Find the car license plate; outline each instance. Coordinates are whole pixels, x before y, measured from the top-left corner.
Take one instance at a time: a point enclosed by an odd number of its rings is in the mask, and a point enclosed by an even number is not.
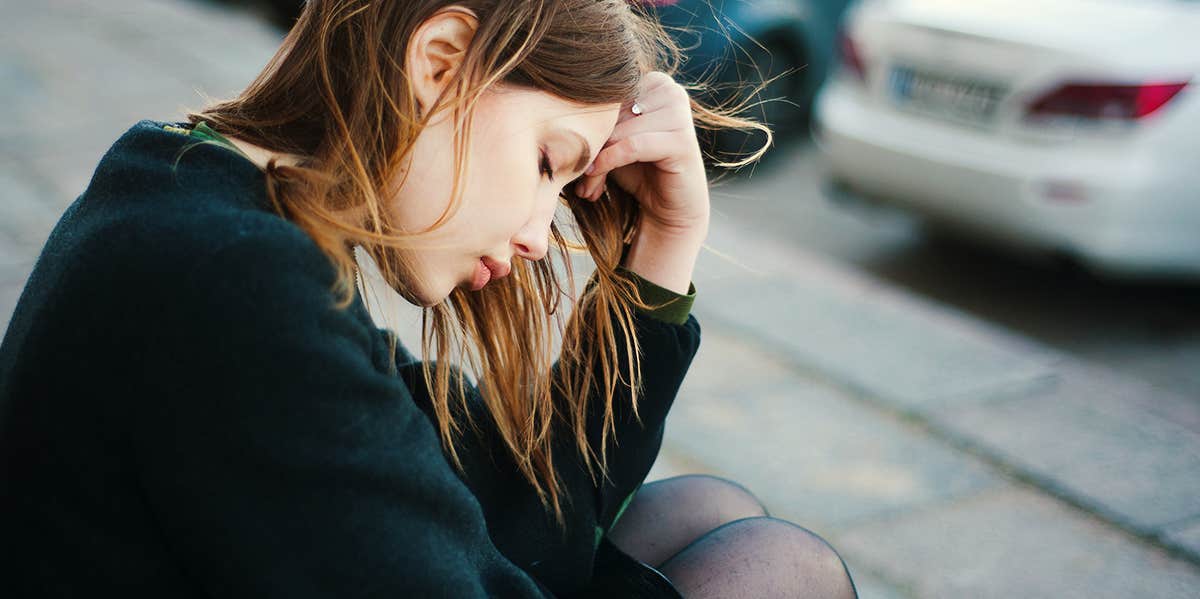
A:
[[[967,120],[977,123],[988,123],[994,118],[998,104],[1007,92],[1005,86],[972,78],[933,73],[904,66],[896,66],[891,70],[890,85],[893,99],[898,105],[956,120]]]

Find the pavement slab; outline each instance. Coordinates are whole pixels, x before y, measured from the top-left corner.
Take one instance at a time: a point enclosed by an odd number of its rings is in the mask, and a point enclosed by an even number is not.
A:
[[[1200,590],[1200,577],[1193,565],[1132,537],[1120,530],[1033,489],[1010,485],[943,505],[868,524],[832,535],[835,547],[911,590],[912,595],[929,599],[970,597],[974,599],[1050,598],[1063,599],[1195,598]]]
[[[16,256],[3,258],[4,262],[29,263],[35,258],[61,214],[60,210],[47,204],[44,200],[46,194],[37,181],[20,172],[16,163],[5,162],[0,164],[0,188],[3,192],[3,199],[0,203],[0,233],[6,236],[6,244]]]
[[[689,474],[709,474],[739,481],[739,474],[747,469],[744,464],[732,471],[726,471],[698,460],[687,451],[677,447],[671,442],[669,434],[646,480],[648,482]],[[839,550],[855,583],[860,599],[910,599],[914,597],[899,586],[886,581],[862,564],[854,557]],[[807,528],[812,529],[813,523],[809,522]]]
[[[7,330],[7,324],[15,310],[17,302],[24,288],[26,279],[24,277],[16,279],[6,279],[0,280],[0,316],[5,324],[5,330]],[[4,334],[0,334],[1,340]]]
[[[35,257],[28,246],[20,242],[13,236],[6,232],[0,231],[0,280],[9,279],[16,277],[24,277],[32,270]]]
[[[665,441],[671,448],[738,480],[759,495],[773,513],[816,530],[827,530],[977,492],[999,481],[986,465],[924,434],[915,427],[818,380],[786,372],[776,357],[714,326],[706,326],[700,350],[668,418]]]
[[[4,101],[9,117],[0,122],[0,142],[21,148],[21,152],[52,153],[82,135],[96,158],[118,135],[138,120],[145,118],[178,118],[187,109],[203,107],[208,98],[228,97],[249,83],[275,51],[282,36],[270,26],[237,10],[221,8],[202,2],[165,2],[157,0],[128,0],[120,3],[65,1],[30,3],[6,1],[0,6],[8,17],[0,22],[0,87],[0,100]]]
[[[1166,400],[1174,399],[1175,411],[1149,412],[1137,398],[1146,396],[1140,382],[1117,378],[1099,369],[1064,363],[1058,370],[1056,385],[1049,392],[980,405],[960,407],[931,416],[934,420],[1008,463],[1015,464],[1033,475],[1046,489],[1067,494],[1114,521],[1146,534],[1161,534],[1164,526],[1200,514],[1200,433],[1190,426],[1195,404],[1190,400],[1158,391],[1156,405],[1170,405]],[[1174,414],[1189,416],[1175,419],[1165,417]]]
[[[961,314],[897,290],[871,278],[831,264],[788,245],[748,233],[733,223],[713,223],[708,246],[717,252],[704,252],[697,267],[697,291],[705,296],[695,304],[698,313],[740,328],[742,334],[756,337],[797,362],[826,373],[829,377],[904,411],[932,411],[942,405],[1026,394],[1044,386],[1053,378],[1054,356],[1043,348],[1029,344]]]
[[[847,560],[843,557],[855,585],[859,599],[911,599],[913,596],[896,587],[857,567],[853,561]]]
[[[1200,516],[1196,517],[1190,518],[1180,523],[1174,524],[1165,528],[1165,533],[1171,544],[1177,547],[1183,548],[1195,555],[1200,555]]]

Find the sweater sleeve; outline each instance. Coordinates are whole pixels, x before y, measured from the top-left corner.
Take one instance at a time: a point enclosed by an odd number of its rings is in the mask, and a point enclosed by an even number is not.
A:
[[[178,277],[155,283],[169,288],[144,373],[157,397],[135,408],[132,445],[145,500],[160,527],[164,543],[208,595],[223,597],[547,597],[547,589],[499,552],[488,536],[480,504],[443,457],[437,435],[395,373],[377,330],[358,304],[341,311],[332,306],[332,271],[326,259],[298,229],[282,230],[271,225],[266,232],[231,231],[232,240]]]
[[[642,387],[639,403],[640,425],[633,416],[628,386],[618,386],[614,398],[615,439],[608,442],[609,478],[594,484],[576,449],[573,432],[559,420],[554,435],[554,463],[569,503],[563,503],[569,527],[562,532],[508,456],[507,450],[487,426],[477,435],[464,435],[458,450],[464,462],[465,481],[481,500],[493,541],[508,557],[546,584],[557,596],[582,592],[591,579],[596,551],[601,539],[648,474],[661,446],[665,419],[700,343],[700,327],[694,316],[684,311],[682,322],[672,322],[651,311],[634,310],[634,330],[642,350]],[[399,364],[402,376],[414,390],[414,397],[432,422],[435,418],[419,361]],[[587,422],[589,444],[599,452],[603,409],[598,399],[590,401]],[[468,387],[468,405],[477,422],[490,423],[475,387]],[[617,367],[624,372],[629,358],[622,350]],[[552,368],[556,374],[560,364],[556,361]]]
[[[681,294],[658,285],[622,266],[618,266],[616,272],[633,280],[637,286],[642,300],[653,307],[645,310],[647,314],[655,318],[676,324],[685,324],[690,313],[696,297],[696,289],[694,283],[689,283],[689,289],[687,294]]]

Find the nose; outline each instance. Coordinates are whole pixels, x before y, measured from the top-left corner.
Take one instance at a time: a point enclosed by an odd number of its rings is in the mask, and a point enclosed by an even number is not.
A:
[[[548,253],[550,229],[558,202],[556,195],[552,202],[543,202],[531,217],[512,239],[516,255],[531,261],[537,261],[543,259]]]
[[[514,237],[513,242],[515,249],[515,255],[531,261],[538,261],[545,257],[548,252],[549,238],[549,227],[548,223],[544,228],[537,228],[542,231],[540,235],[532,232],[529,227],[524,228],[521,233]]]

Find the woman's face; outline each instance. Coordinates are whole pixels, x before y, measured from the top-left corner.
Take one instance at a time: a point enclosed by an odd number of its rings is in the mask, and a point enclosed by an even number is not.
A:
[[[438,228],[419,249],[402,250],[411,269],[402,294],[412,304],[429,307],[441,302],[457,287],[475,289],[482,262],[490,264],[501,277],[514,259],[541,260],[548,251],[550,227],[561,190],[578,178],[598,153],[616,125],[620,104],[579,105],[542,91],[498,85],[481,96],[474,113],[458,212]],[[388,207],[396,223],[406,232],[422,231],[430,227],[450,204],[454,174],[453,120],[445,110],[419,134],[403,171],[393,181]]]

